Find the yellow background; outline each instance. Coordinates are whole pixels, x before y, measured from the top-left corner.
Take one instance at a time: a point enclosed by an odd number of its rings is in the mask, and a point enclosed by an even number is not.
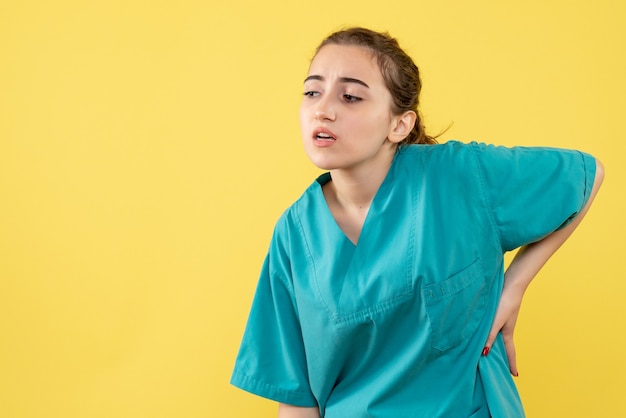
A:
[[[363,25],[392,32],[415,59],[423,71],[423,114],[432,134],[454,123],[441,139],[476,140],[507,145],[548,145],[582,149],[599,157],[607,167],[606,183],[586,221],[534,282],[526,297],[516,335],[520,373],[518,383],[529,417],[626,417],[626,332],[625,205],[623,196],[626,177],[624,126],[626,9],[622,0],[442,1],[284,1],[280,5],[252,0],[239,1],[4,1],[0,7],[0,418],[60,417],[274,417],[276,405],[229,386],[228,381],[274,221],[317,175],[301,150],[297,111],[308,61],[321,37],[343,25]]]

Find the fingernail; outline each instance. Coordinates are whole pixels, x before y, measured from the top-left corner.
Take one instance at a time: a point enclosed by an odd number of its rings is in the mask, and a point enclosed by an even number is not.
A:
[[[515,373],[514,375],[515,377],[519,377],[519,373]]]
[[[490,347],[487,347],[487,346],[483,348],[482,352],[482,356],[486,356],[488,355],[490,351]]]

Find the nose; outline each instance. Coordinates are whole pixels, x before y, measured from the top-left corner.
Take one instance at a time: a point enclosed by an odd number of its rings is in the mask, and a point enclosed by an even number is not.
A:
[[[336,117],[336,113],[333,105],[331,101],[328,96],[319,99],[316,105],[314,114],[316,120],[323,121],[334,121]]]

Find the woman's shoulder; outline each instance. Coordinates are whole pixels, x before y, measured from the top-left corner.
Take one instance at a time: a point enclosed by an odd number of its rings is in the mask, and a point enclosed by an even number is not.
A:
[[[440,144],[420,144],[404,145],[399,150],[399,154],[404,156],[402,158],[409,161],[417,159],[422,161],[426,164],[430,163],[431,165],[442,164],[449,162],[458,165],[466,161],[472,164],[477,160],[485,161],[504,160],[524,154],[531,154],[535,156],[541,156],[542,154],[559,153],[575,153],[579,151],[551,147],[539,146],[511,146],[499,145],[475,141],[468,142],[464,142],[456,140],[451,140]]]
[[[407,164],[411,166],[418,164],[423,165],[424,168],[443,169],[449,170],[458,167],[465,166],[464,162],[472,164],[474,160],[475,149],[485,147],[485,144],[474,142],[467,143],[455,140],[451,140],[444,143],[438,144],[419,144],[405,145],[400,148],[398,152],[398,157],[402,164]]]
[[[301,215],[315,205],[322,205],[323,194],[321,191],[321,186],[330,179],[330,173],[324,173],[318,177],[303,191],[301,195],[282,212],[276,223],[276,229],[280,231],[285,232],[298,228],[302,217]]]
[[[479,143],[475,141],[469,142],[464,142],[457,140],[450,140],[446,142],[434,144],[414,144],[404,145],[399,148],[399,154],[403,154],[409,156],[441,156],[458,155],[464,153],[471,153],[472,149],[484,147],[489,145],[483,143]]]

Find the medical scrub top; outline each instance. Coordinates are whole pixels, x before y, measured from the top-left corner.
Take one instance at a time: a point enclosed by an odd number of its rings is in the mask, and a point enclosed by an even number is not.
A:
[[[234,386],[285,404],[319,408],[321,417],[335,418],[387,417],[391,418],[442,417],[461,418],[524,417],[523,409],[511,375],[501,335],[497,338],[488,356],[481,356],[498,304],[504,280],[503,253],[536,241],[567,224],[583,209],[592,188],[595,172],[595,159],[578,151],[546,148],[502,147],[473,143],[450,142],[440,145],[412,145],[399,147],[386,177],[373,200],[356,246],[346,237],[336,223],[325,200],[321,187],[331,179],[330,173],[322,174],[278,220],[263,267],[231,381]]]

